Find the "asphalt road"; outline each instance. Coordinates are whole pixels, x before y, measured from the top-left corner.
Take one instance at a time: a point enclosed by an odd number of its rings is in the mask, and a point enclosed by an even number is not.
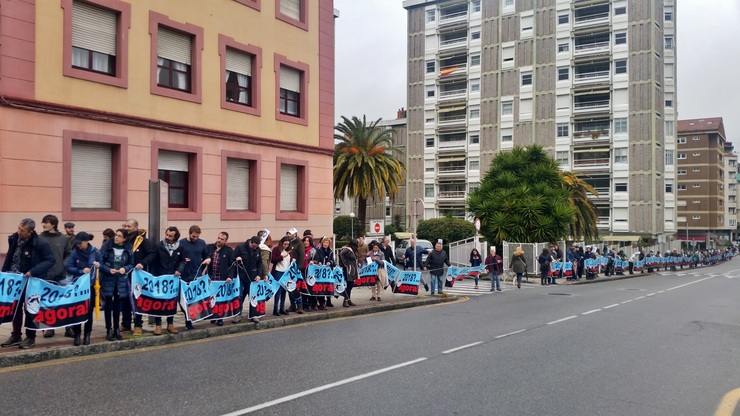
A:
[[[302,325],[136,351],[80,358],[0,370],[0,414],[99,415],[208,415],[212,414],[323,415],[713,415],[724,395],[740,386],[740,265],[738,259],[715,267],[590,285],[535,287],[482,296],[462,302]]]

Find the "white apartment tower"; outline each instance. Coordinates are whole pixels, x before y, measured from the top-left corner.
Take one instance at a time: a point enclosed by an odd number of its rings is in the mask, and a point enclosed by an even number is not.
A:
[[[676,72],[675,1],[659,0],[406,0],[402,3],[408,14],[408,136],[409,200],[423,197],[427,218],[450,215],[464,218],[466,195],[477,187],[497,152],[532,144],[540,144],[559,161],[563,170],[573,170],[600,192],[595,199],[601,233],[608,241],[635,241],[642,237],[663,242],[676,233],[675,165],[676,127]]]

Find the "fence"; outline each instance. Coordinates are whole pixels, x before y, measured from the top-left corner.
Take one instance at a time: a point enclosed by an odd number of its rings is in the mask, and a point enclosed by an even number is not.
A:
[[[539,272],[539,264],[537,260],[538,257],[544,248],[550,248],[551,244],[550,242],[538,243],[515,243],[504,241],[502,242],[503,250],[502,261],[503,259],[504,270],[509,270],[511,258],[516,248],[520,246],[524,252],[524,256],[527,267],[527,274],[535,274]],[[559,248],[565,252],[566,245],[564,241],[558,241],[557,243]]]
[[[455,266],[470,266],[470,253],[474,247],[476,248],[476,240],[474,237],[464,240],[456,241],[449,244],[449,254],[450,263]],[[488,243],[485,241],[478,241],[478,245],[477,247],[482,259],[485,259],[488,252]]]

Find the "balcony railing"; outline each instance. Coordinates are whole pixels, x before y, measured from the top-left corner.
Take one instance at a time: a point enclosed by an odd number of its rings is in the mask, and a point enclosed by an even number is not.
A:
[[[574,55],[580,55],[592,53],[608,52],[610,45],[610,40],[595,42],[578,45],[575,46],[575,50]]]
[[[439,190],[441,191],[437,194],[438,199],[464,199],[466,195],[465,191],[447,191]]]
[[[465,89],[461,89],[449,90],[440,92],[439,97],[442,100],[448,100],[456,98],[464,98],[466,95],[467,89],[463,88]]]
[[[575,159],[573,162],[574,167],[608,167],[610,163],[610,159],[608,158],[593,158]]]
[[[573,133],[573,139],[576,140],[592,141],[595,140],[608,140],[610,131],[609,128],[597,128],[593,130],[575,131]]]
[[[445,77],[455,75],[467,75],[467,63],[460,63],[458,64],[454,64],[448,65],[441,67],[439,73],[440,77]]]
[[[438,169],[438,173],[441,174],[464,174],[466,171],[466,165],[454,165],[450,166],[439,166]]]
[[[449,23],[460,20],[464,20],[466,19],[468,14],[467,10],[464,10],[460,11],[447,14],[442,14],[443,12],[441,13],[440,18],[440,23]]]
[[[456,46],[465,46],[467,43],[467,36],[462,37],[458,38],[444,40],[440,41],[440,49],[445,49],[450,48]]]
[[[598,13],[581,16],[576,16],[574,20],[574,24],[575,26],[601,23],[603,21],[608,21],[609,17],[609,12],[601,12],[603,13]]]
[[[609,79],[610,71],[605,69],[604,71],[600,71],[580,73],[575,73],[575,83],[582,83],[595,82]]]
[[[467,118],[465,114],[460,115],[442,116],[438,118],[437,126],[447,126],[460,124],[464,124]]]
[[[440,141],[438,146],[440,149],[445,148],[443,149],[458,148],[464,148],[466,144],[466,140],[456,140],[452,141]]]
[[[575,110],[586,111],[591,111],[595,110],[608,109],[610,104],[610,100],[594,100],[596,101],[591,101],[577,102],[573,105]]]

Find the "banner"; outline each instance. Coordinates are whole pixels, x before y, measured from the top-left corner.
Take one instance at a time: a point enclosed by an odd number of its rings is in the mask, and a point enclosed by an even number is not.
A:
[[[645,262],[644,260],[639,260],[634,262],[633,263],[633,267],[632,271],[635,272],[641,272],[644,266]]]
[[[563,263],[563,273],[566,278],[570,278],[574,276],[573,267],[573,262],[568,261]]]
[[[36,328],[27,328],[33,330],[41,330],[61,328],[86,322],[89,309],[91,296],[90,287],[90,274],[86,273],[78,278],[74,283],[66,286],[58,286],[37,278],[29,278],[26,296],[26,309],[28,313],[35,316]]]
[[[264,316],[266,312],[266,303],[274,294],[272,286],[267,280],[261,280],[258,282],[252,282],[249,286],[249,308],[248,317],[249,319],[258,318]]]
[[[384,288],[385,289],[390,285],[395,287],[396,283],[396,278],[400,275],[401,271],[396,267],[388,262],[389,261],[384,261],[387,274],[386,284]]]
[[[376,262],[372,262],[364,265],[359,271],[359,276],[354,282],[354,287],[370,287],[375,286],[377,281],[378,265]]]
[[[212,296],[210,288],[210,279],[208,275],[204,275],[194,280],[188,284],[181,280],[180,295],[180,305],[185,313],[186,319],[191,322],[196,322],[205,319],[212,315],[212,310],[216,301],[215,296]]]
[[[132,294],[134,298],[134,313],[147,316],[168,317],[173,316],[177,314],[177,303],[180,293],[180,280],[179,276],[172,275],[154,276],[145,271],[134,269],[132,273]]]
[[[332,276],[335,282],[334,293],[334,297],[343,296],[347,286],[345,278],[342,269],[339,267],[335,267],[332,273]]]
[[[564,264],[560,261],[552,261],[550,265],[550,270],[548,270],[548,276],[553,277],[560,277],[559,274],[562,269],[562,264]]]
[[[419,286],[421,278],[421,272],[403,271],[397,276],[396,283],[394,290],[394,293],[406,294],[411,295],[417,295],[419,292]]]
[[[213,314],[211,316],[212,319],[225,319],[240,315],[242,311],[241,295],[240,288],[240,281],[238,277],[229,282],[223,281],[210,281],[210,292],[215,295],[215,304],[212,309]]]
[[[0,324],[12,322],[14,314],[20,303],[22,292],[26,285],[28,278],[20,274],[8,273],[0,273]]]
[[[333,278],[333,270],[331,266],[311,264],[308,267],[306,282],[308,293],[312,296],[334,296],[334,290],[335,282]]]
[[[584,266],[585,270],[589,273],[598,273],[599,263],[599,261],[595,259],[586,259],[584,262]]]
[[[464,267],[448,266],[447,273],[446,277],[448,281],[455,280],[463,280],[465,277],[469,276],[473,277],[485,271],[485,265],[470,267]]]

